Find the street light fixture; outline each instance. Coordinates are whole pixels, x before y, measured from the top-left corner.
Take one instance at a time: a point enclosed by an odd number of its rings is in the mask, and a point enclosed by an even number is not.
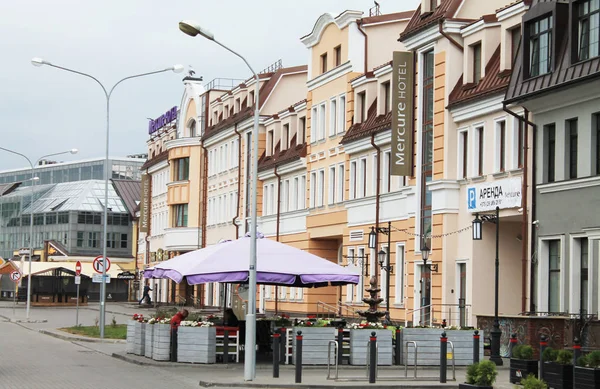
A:
[[[45,155],[39,158],[33,164],[31,161],[26,155],[6,148],[0,147],[1,150],[20,156],[26,159],[30,166],[31,170],[31,190],[30,213],[30,234],[29,239],[30,247],[29,251],[28,268],[29,280],[28,278],[27,289],[26,316],[27,320],[30,320],[31,287],[31,269],[32,257],[34,252],[33,229],[33,208],[35,183],[40,179],[35,176],[35,168],[41,160],[49,157],[67,154],[75,154],[79,151],[77,149],[73,149],[66,151]]]
[[[108,90],[98,79],[91,75],[86,73],[53,64],[40,58],[35,57],[31,61],[32,65],[38,67],[45,65],[76,74],[87,77],[95,81],[103,90],[106,100],[106,128],[104,172],[105,177],[103,215],[103,233],[102,270],[102,282],[100,285],[100,316],[99,320],[100,338],[104,339],[105,319],[106,281],[106,271],[105,260],[107,256],[107,247],[108,205],[108,188],[110,176],[109,171],[109,146],[110,124],[110,100],[113,92],[118,85],[127,80],[169,71],[176,73],[182,72],[184,67],[178,64],[161,70],[138,74],[123,78],[116,83]]]
[[[500,342],[502,331],[500,328],[498,315],[499,305],[499,223],[500,225],[499,212],[500,208],[496,206],[495,215],[482,215],[481,220],[478,213],[473,221],[473,240],[482,240],[482,224],[484,221],[494,223],[496,227],[495,258],[495,303],[493,327],[490,333],[491,337],[491,349],[490,360],[499,366],[503,365],[503,361],[500,355]]]
[[[391,236],[391,221],[388,221],[388,227],[371,227],[371,231],[369,234],[369,249],[377,249],[377,234],[379,233],[387,235],[387,252],[383,249],[378,252],[378,259],[381,269],[386,271],[386,288],[385,292],[386,310],[386,321],[390,322],[390,275],[394,268],[390,264]],[[377,279],[377,270],[375,273]]]
[[[249,69],[255,78],[255,99],[254,124],[252,133],[253,143],[251,186],[251,199],[250,232],[251,236],[250,247],[249,280],[248,278],[248,311],[246,317],[246,332],[245,345],[246,355],[244,367],[244,379],[247,381],[253,381],[256,375],[256,296],[257,292],[256,277],[257,253],[256,254],[257,234],[257,195],[258,173],[259,121],[260,112],[259,109],[259,77],[244,57],[215,39],[214,35],[209,31],[201,27],[196,21],[184,20],[179,23],[179,29],[184,33],[193,37],[200,35],[209,40],[214,42],[241,59]]]

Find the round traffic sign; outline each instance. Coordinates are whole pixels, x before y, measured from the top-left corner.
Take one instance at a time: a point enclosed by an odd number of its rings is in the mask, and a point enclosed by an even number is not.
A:
[[[78,277],[81,273],[82,268],[81,263],[80,261],[77,261],[75,268],[76,277],[77,275]]]
[[[12,281],[17,282],[21,279],[21,273],[19,271],[15,270],[16,271],[11,272],[10,277]]]
[[[101,256],[99,256],[95,258],[93,262],[93,266],[94,270],[98,273],[103,273],[103,267],[104,263],[102,262],[106,262],[106,270],[107,272],[110,268],[111,263],[109,259],[110,258],[105,258],[105,261],[101,260],[104,258]]]

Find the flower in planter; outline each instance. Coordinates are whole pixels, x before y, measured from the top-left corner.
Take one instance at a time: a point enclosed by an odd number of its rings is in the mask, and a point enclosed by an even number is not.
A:
[[[135,321],[137,321],[141,323],[143,323],[148,320],[144,318],[143,314],[134,314],[132,318]]]
[[[170,324],[170,322],[172,318],[162,318],[158,320],[158,323],[161,324]]]
[[[357,329],[384,329],[387,327],[381,323],[378,323],[363,321],[359,323],[351,323],[348,327],[348,328],[356,330]]]

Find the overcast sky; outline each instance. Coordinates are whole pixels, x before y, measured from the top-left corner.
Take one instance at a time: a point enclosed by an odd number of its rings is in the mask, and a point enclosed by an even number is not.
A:
[[[208,82],[214,78],[248,78],[250,74],[241,61],[213,43],[203,39],[187,37],[178,30],[178,22],[182,19],[196,20],[213,32],[220,41],[240,52],[258,72],[280,58],[285,66],[307,64],[307,51],[298,38],[310,32],[317,18],[326,11],[336,15],[348,8],[367,12],[373,5],[373,0],[226,0],[214,1],[192,0],[104,0],[100,1],[64,0],[0,0],[0,111],[3,122],[0,146],[26,154],[33,161],[46,154],[77,148],[81,151],[75,156],[65,156],[62,160],[104,157],[105,107],[102,89],[90,79],[49,67],[33,67],[30,62],[33,57],[40,57],[52,63],[91,74],[110,88],[119,79],[131,75],[165,68],[175,64],[190,65]],[[173,106],[179,105],[183,90],[181,80],[185,74],[164,73],[125,82],[116,89],[111,102],[111,157],[148,152],[146,146],[148,117],[157,117]],[[418,0],[379,0],[383,14],[417,8]],[[23,167],[27,164],[22,158],[0,151],[0,170]]]

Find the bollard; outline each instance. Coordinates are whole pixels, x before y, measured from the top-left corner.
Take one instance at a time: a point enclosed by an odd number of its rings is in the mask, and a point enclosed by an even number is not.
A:
[[[473,337],[473,363],[477,363],[479,362],[479,358],[480,352],[479,353],[480,347],[480,338],[479,331],[475,329]]]
[[[396,328],[395,333],[395,365],[401,365],[402,348],[401,335],[401,330],[398,328]]]
[[[281,337],[280,340],[280,352],[279,354],[280,358],[279,360],[281,365],[287,363],[286,357],[287,349],[287,331],[285,327],[283,327],[279,329]]]
[[[513,356],[513,350],[517,345],[517,334],[515,333],[514,332],[511,336],[509,347],[509,358],[512,358]]]
[[[377,341],[376,332],[372,331],[369,344],[369,383],[376,383],[377,359]]]
[[[573,366],[577,366],[577,360],[581,355],[581,346],[579,338],[575,337],[574,339],[573,352]]]
[[[279,378],[279,370],[280,354],[279,356],[280,350],[280,344],[281,336],[279,332],[275,332],[273,335],[273,378]]]
[[[170,360],[172,362],[177,362],[177,344],[178,336],[177,338],[178,333],[178,329],[176,328],[172,328],[171,331]]]
[[[543,334],[540,339],[540,355],[539,357],[540,361],[539,378],[543,380],[544,374],[544,368],[543,353],[547,347],[548,343],[547,342],[547,337]]]
[[[447,383],[447,341],[446,332],[442,332],[440,340],[440,383]]]
[[[302,335],[302,331],[297,331],[296,342],[296,349],[295,362],[295,383],[302,383],[302,343],[303,339]]]
[[[337,362],[338,366],[342,365],[343,355],[343,326],[340,325],[338,329],[337,340],[338,344],[337,353]]]
[[[226,328],[224,331],[223,344],[223,362],[224,364],[228,364],[229,360],[229,354],[228,356],[229,350],[229,332]]]

